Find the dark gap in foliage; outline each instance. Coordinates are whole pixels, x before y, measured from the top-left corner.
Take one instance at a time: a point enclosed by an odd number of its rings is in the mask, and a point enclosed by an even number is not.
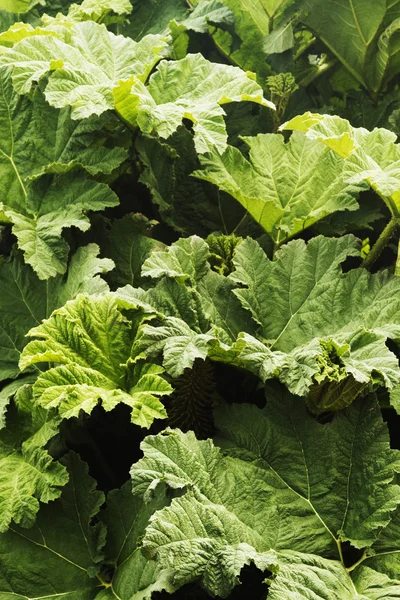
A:
[[[390,438],[390,442],[391,448],[400,450],[400,415],[397,414],[394,409],[390,408],[382,408],[382,416],[388,427]]]
[[[76,452],[88,463],[90,475],[97,481],[99,489],[107,492],[112,489],[121,487],[129,478],[129,472],[131,465],[139,460],[143,456],[140,447],[140,443],[149,432],[131,423],[130,418],[131,408],[120,403],[114,410],[107,412],[100,406],[96,407],[90,416],[75,418],[63,422],[61,429],[68,449]]]
[[[268,595],[268,586],[263,582],[268,576],[270,572],[262,572],[253,565],[244,566],[240,575],[240,580],[241,584],[236,587],[227,598],[226,600],[264,600]],[[176,600],[208,600],[211,596],[199,586],[195,584],[190,584],[184,586],[172,595],[165,592],[157,592],[152,596],[153,600],[166,600],[173,598]],[[218,600],[221,596],[215,596]]]
[[[17,241],[11,230],[11,225],[0,225],[0,255],[8,256],[10,254],[13,244]]]
[[[215,363],[216,383],[216,390],[219,396],[225,401],[230,404],[237,403],[243,404],[248,403],[254,404],[260,408],[265,407],[265,399],[264,388],[256,376],[226,364],[220,363]]]
[[[341,545],[343,556],[344,563],[347,569],[353,565],[362,557],[364,550],[358,549],[353,546],[348,542],[343,542]]]

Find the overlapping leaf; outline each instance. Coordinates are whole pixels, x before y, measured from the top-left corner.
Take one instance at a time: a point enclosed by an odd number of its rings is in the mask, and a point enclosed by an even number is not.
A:
[[[155,561],[144,556],[141,547],[141,540],[150,517],[155,511],[164,507],[168,502],[165,491],[161,488],[155,492],[153,499],[147,503],[137,496],[133,497],[131,485],[128,481],[121,489],[112,491],[107,498],[107,507],[101,517],[102,521],[107,525],[107,544],[105,550],[108,560],[115,569],[110,588],[100,593],[96,600],[120,599],[127,600],[150,600],[154,592],[166,590],[170,593],[176,590],[173,584],[173,571],[164,568]]]
[[[16,393],[18,410],[14,405],[9,410],[7,416],[7,427],[0,432],[0,532],[6,531],[12,521],[24,527],[31,527],[35,521],[39,506],[39,501],[46,503],[59,497],[61,492],[60,488],[68,481],[68,476],[63,466],[54,460],[44,448],[49,440],[57,434],[60,420],[53,412],[45,411],[33,404],[31,386],[27,384],[19,387]]]
[[[36,90],[32,99],[20,96],[13,91],[9,69],[0,68],[0,121],[3,134],[0,145],[0,201],[6,206],[14,208],[24,203],[30,182],[44,173],[67,171],[78,165],[94,175],[98,173],[109,173],[120,165],[127,156],[127,152],[121,148],[109,149],[102,144],[107,138],[102,128],[112,124],[108,117],[88,119],[84,121],[71,121],[69,109],[57,110],[49,106],[40,90]]]
[[[61,498],[40,509],[36,523],[29,531],[13,525],[8,532],[0,536],[0,554],[2,566],[0,577],[0,595],[1,599],[35,597],[39,594],[45,599],[60,596],[69,600],[93,600],[102,588],[100,580],[96,577],[105,539],[105,533],[103,524],[93,524],[91,519],[96,517],[104,500],[103,493],[95,490],[95,482],[88,475],[87,466],[81,462],[77,455],[70,454],[63,462],[67,466],[69,474],[69,482],[63,490]]]
[[[400,498],[400,488],[394,484],[395,473],[399,466],[398,452],[390,450],[387,430],[379,415],[379,407],[373,398],[358,403],[338,414],[330,425],[320,425],[307,414],[302,403],[290,396],[279,394],[270,398],[266,409],[261,411],[253,406],[237,406],[219,410],[217,421],[222,433],[217,442],[225,449],[223,454],[210,441],[198,442],[192,433],[183,434],[176,430],[170,430],[161,435],[147,438],[143,443],[144,458],[131,468],[134,494],[148,494],[161,481],[173,488],[181,489],[184,493],[151,519],[144,538],[144,551],[158,557],[161,565],[174,567],[176,581],[182,584],[199,578],[208,592],[226,597],[235,584],[242,567],[252,561],[262,569],[275,565],[278,576],[271,588],[280,600],[299,576],[307,594],[321,590],[319,598],[334,599],[333,591],[343,588],[351,599],[355,590],[342,566],[316,557],[299,556],[295,552],[306,552],[338,559],[338,548],[345,539],[358,547],[372,547],[383,527],[387,526]],[[279,555],[289,549],[293,552],[292,558]],[[339,580],[334,585],[332,577],[335,571]],[[379,466],[375,459],[377,450],[381,458]]]
[[[31,328],[40,324],[43,319],[49,317],[53,310],[61,306],[80,293],[99,294],[108,290],[107,284],[100,278],[100,274],[105,273],[114,267],[111,260],[98,258],[99,248],[94,244],[81,248],[72,256],[66,277],[57,276],[47,281],[41,281],[29,267],[24,266],[21,256],[16,255],[8,259],[3,259],[0,265],[0,285],[1,289],[0,300],[0,380],[17,377],[19,373],[18,363],[21,351],[27,342],[26,335]]]
[[[40,363],[55,362],[56,366],[40,374],[33,387],[35,397],[40,404],[48,409],[56,407],[64,418],[77,417],[81,410],[89,414],[100,400],[104,409],[109,412],[121,402],[131,407],[131,422],[148,428],[155,418],[166,418],[166,412],[159,398],[172,392],[172,387],[160,376],[164,369],[142,359],[134,345],[136,332],[129,321],[121,314],[112,295],[106,293],[100,297],[82,295],[54,312],[49,319],[30,331],[29,336],[38,338],[27,345],[22,353],[20,363],[21,369]]]
[[[209,62],[200,54],[190,54],[181,60],[172,62],[162,61],[156,72],[151,76],[148,86],[135,77],[114,89],[115,109],[125,121],[138,127],[145,133],[155,133],[164,138],[168,138],[182,123],[183,119],[187,119],[193,123],[194,140],[197,152],[202,153],[212,150],[214,146],[222,152],[227,144],[227,136],[222,105],[230,102],[251,101],[273,108],[273,104],[263,98],[262,89],[256,82],[250,73],[244,73],[240,68]]]
[[[0,59],[0,63],[11,67],[14,87],[19,94],[25,94],[30,91],[34,82],[38,81],[45,75],[50,73],[45,92],[46,99],[52,106],[59,108],[70,106],[72,110],[71,115],[73,119],[86,118],[93,114],[100,115],[106,110],[114,108],[113,91],[119,80],[125,80],[134,75],[141,81],[145,81],[153,68],[161,58],[167,44],[161,36],[153,35],[148,36],[138,43],[122,36],[116,36],[107,30],[105,26],[91,21],[74,24],[71,30],[67,29],[64,40],[51,36],[35,36],[22,40],[11,49]]]
[[[353,76],[364,85],[375,91],[379,90],[383,84],[399,72],[400,64],[397,56],[398,50],[398,38],[395,34],[399,31],[400,23],[395,17],[399,9],[399,0],[394,0],[388,3],[383,0],[376,2],[372,0],[339,0],[335,5],[335,10],[330,10],[326,2],[322,0],[305,0],[302,19],[340,60]]]
[[[215,184],[221,189],[236,198],[261,226],[273,237],[275,243],[279,244],[332,213],[345,210],[355,210],[358,206],[355,198],[362,187],[347,182],[348,177],[342,159],[328,152],[318,140],[308,140],[300,134],[294,134],[287,144],[281,136],[270,134],[262,134],[253,138],[245,137],[245,141],[250,150],[248,161],[237,148],[230,145],[222,155],[215,152],[199,158],[203,168],[192,175]]]
[[[352,236],[337,239],[316,237],[307,244],[299,240],[290,243],[282,248],[274,261],[269,260],[257,242],[249,238],[238,247],[234,256],[235,271],[227,278],[237,289],[225,289],[225,300],[233,293],[251,315],[254,325],[250,329],[234,304],[227,310],[228,319],[220,318],[217,299],[208,303],[205,288],[212,289],[210,278],[202,278],[196,289],[201,296],[208,319],[208,328],[213,324],[218,328],[203,330],[207,337],[200,337],[184,323],[168,318],[159,327],[154,324],[144,325],[142,342],[151,354],[163,349],[166,369],[173,368],[174,376],[179,363],[179,372],[192,365],[194,357],[204,358],[205,352],[214,360],[232,363],[256,373],[263,381],[277,376],[293,393],[306,396],[313,411],[336,410],[350,403],[369,386],[379,384],[391,389],[399,382],[400,372],[397,359],[386,345],[386,338],[398,339],[400,324],[399,281],[384,272],[373,275],[362,269],[356,269],[343,274],[340,266],[347,258],[358,254],[357,242]],[[159,264],[165,256],[164,276],[184,277],[177,271],[168,271],[170,255],[161,252],[156,255]],[[243,328],[239,333],[234,323],[235,313]],[[163,272],[150,269],[155,275],[160,276]],[[183,349],[190,346],[192,350],[188,355]]]
[[[396,143],[396,134],[386,129],[380,128],[375,129],[371,132],[363,128],[353,128],[347,120],[334,116],[305,113],[284,124],[281,128],[302,131],[308,138],[320,140],[344,160],[344,167],[348,180],[356,183],[365,181],[379,194],[393,214],[397,216],[400,210],[400,145]]]

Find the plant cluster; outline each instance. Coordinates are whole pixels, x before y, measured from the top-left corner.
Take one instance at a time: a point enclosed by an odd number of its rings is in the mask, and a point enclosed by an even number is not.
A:
[[[397,241],[400,228],[400,110],[400,0],[82,0],[2,0],[0,8],[0,600],[121,600],[239,598],[278,600],[400,600],[400,257]]]

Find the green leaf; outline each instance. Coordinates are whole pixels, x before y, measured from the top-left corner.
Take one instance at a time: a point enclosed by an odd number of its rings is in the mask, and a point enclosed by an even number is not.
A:
[[[107,22],[108,13],[114,13],[117,15],[128,15],[132,10],[132,6],[130,0],[85,0],[80,4],[72,4],[68,11],[68,18],[78,21],[92,20],[98,22]]]
[[[247,137],[243,138],[250,150],[248,161],[236,147],[229,146],[222,156],[215,152],[199,158],[203,168],[192,174],[198,178],[209,181],[238,200],[252,216],[273,238],[276,243],[280,243],[309,227],[323,218],[338,211],[357,209],[358,205],[355,198],[363,186],[347,183],[348,176],[345,171],[343,161],[332,153],[326,152],[324,145],[315,140],[307,140],[301,133],[293,134],[289,142],[285,143],[283,136],[272,134],[261,134],[253,138]]]
[[[115,569],[113,576],[111,591],[104,592],[98,596],[97,600],[105,600],[109,598],[119,598],[141,600],[149,600],[154,592],[166,590],[170,594],[176,590],[172,583],[173,575],[172,570],[163,570],[155,561],[144,556],[141,550],[141,540],[152,514],[165,506],[168,502],[165,491],[161,489],[156,491],[152,500],[145,503],[138,497],[133,496],[130,482],[128,482],[119,490],[114,490],[107,495],[107,507],[101,516],[101,520],[108,526],[107,542],[105,550],[108,561],[111,561]]]
[[[176,230],[187,235],[201,235],[205,237],[212,231],[223,230],[224,226],[217,196],[211,186],[189,176],[192,172],[200,167],[198,156],[193,145],[193,135],[182,125],[168,140],[168,144],[154,138],[142,136],[136,141],[136,148],[143,166],[143,170],[140,176],[140,180],[150,191],[153,202],[157,204],[157,208],[162,219]],[[240,211],[237,222],[241,219],[242,215]]]
[[[231,9],[235,17],[234,35],[223,31],[217,31],[213,37],[226,55],[239,66],[243,69],[256,72],[260,83],[264,82],[266,77],[271,74],[271,69],[266,60],[267,56],[263,48],[265,37],[272,33],[274,25],[278,29],[285,17],[286,9],[292,4],[293,0],[225,0],[225,4]],[[235,38],[239,38],[240,44]]]
[[[136,76],[114,89],[115,107],[120,116],[127,122],[140,128],[144,133],[155,134],[166,139],[176,131],[184,119],[190,120],[193,124],[195,146],[198,153],[208,152],[215,147],[222,152],[227,144],[227,134],[223,117],[225,113],[221,105],[232,102],[249,101],[274,108],[272,103],[264,99],[261,87],[256,83],[251,73],[245,73],[236,67],[209,62],[200,54],[192,54],[179,61],[162,61],[146,86]]]
[[[289,129],[301,131],[309,138],[319,140],[344,159],[344,166],[348,181],[353,183],[366,182],[384,200],[392,214],[397,215],[400,211],[400,144],[396,144],[396,135],[387,129],[377,128],[370,132],[363,128],[353,128],[348,121],[337,116],[333,116],[305,113],[284,124],[280,129]]]
[[[109,278],[111,282],[117,286],[123,286],[128,284],[132,286],[140,285],[144,279],[141,276],[141,269],[143,264],[153,250],[160,250],[164,247],[163,243],[151,237],[151,229],[154,224],[140,214],[131,214],[119,219],[113,221],[108,235],[108,239],[104,245],[103,252],[115,262],[115,268]]]
[[[389,14],[389,10],[397,5],[397,0],[388,4],[385,0],[339,0],[335,5],[335,10],[331,11],[324,0],[305,0],[302,21],[315,32],[317,36],[339,59],[354,77],[364,85],[374,91],[379,91],[386,80],[399,72],[400,65],[398,60],[390,61],[392,51],[390,47],[391,38],[399,26]],[[348,43],[351,38],[352,44]]]
[[[389,580],[386,576],[365,567],[358,569],[353,580],[340,563],[328,560],[312,555],[289,553],[281,559],[276,577],[272,581],[268,597],[274,600],[325,600],[373,600],[396,599],[400,591],[399,582]]]
[[[82,167],[91,174],[108,173],[117,168],[127,157],[127,151],[121,148],[107,148],[102,144],[108,139],[102,127],[113,126],[113,120],[106,116],[99,118],[94,117],[83,121],[72,121],[70,117],[70,109],[57,110],[49,106],[40,90],[36,90],[31,99],[19,96],[13,89],[9,69],[0,68],[0,123],[3,134],[0,144],[0,201],[7,207],[14,208],[24,205],[31,181],[44,173],[68,171],[77,166]]]
[[[398,542],[400,533],[400,507],[392,514],[388,525],[380,533],[374,545],[373,550],[366,558],[365,564],[395,579],[399,579],[400,555]]]
[[[167,43],[159,36],[148,36],[138,43],[121,36],[116,36],[107,30],[105,26],[90,21],[74,25],[65,35],[65,41],[52,36],[37,36],[24,39],[13,47],[0,59],[0,63],[11,67],[14,87],[19,94],[25,94],[31,90],[33,84],[50,72],[44,95],[51,106],[58,108],[70,106],[72,119],[86,118],[93,114],[100,115],[106,110],[114,108],[113,89],[120,80],[125,80],[134,74],[140,81],[145,81],[153,68],[161,58]]]
[[[309,594],[298,597],[334,599],[333,591],[355,591],[350,579],[340,563],[322,560],[339,558],[338,550],[345,539],[358,547],[372,546],[400,501],[400,488],[394,484],[395,473],[399,466],[398,452],[390,449],[388,431],[380,416],[380,409],[374,398],[362,401],[338,414],[330,424],[320,425],[307,413],[303,404],[287,394],[270,396],[266,409],[261,410],[252,405],[235,405],[219,409],[216,420],[222,434],[217,438],[224,451],[215,447],[211,441],[197,441],[192,433],[183,434],[178,430],[167,430],[157,436],[149,436],[142,444],[144,456],[131,470],[134,493],[150,497],[160,482],[181,491],[169,506],[155,513],[146,530],[143,545],[145,552],[157,557],[161,566],[174,568],[176,582],[180,585],[199,579],[209,593],[226,597],[234,586],[243,566],[253,561],[262,570],[270,569],[277,574],[271,589],[279,600],[291,596],[277,595],[297,581],[296,594],[301,582]],[[297,556],[297,552],[313,553],[320,556]],[[316,584],[322,596],[312,596]],[[377,451],[381,459],[379,466],[376,461]],[[305,577],[298,580],[303,568]]]
[[[14,397],[16,393],[21,387],[34,381],[34,377],[30,376],[18,379],[10,383],[4,387],[0,391],[0,429],[6,426],[6,413],[9,402]]]
[[[147,0],[145,3],[140,0],[132,0],[133,9],[129,19],[129,23],[121,28],[121,33],[138,41],[148,34],[158,34],[161,32],[167,32],[170,21],[174,19],[178,21],[187,17],[188,13],[188,5],[186,0],[170,0],[166,3],[165,0]]]
[[[101,550],[104,543],[105,533],[103,524],[92,524],[92,519],[96,518],[105,495],[95,489],[95,481],[89,477],[87,465],[81,462],[77,455],[70,454],[63,461],[67,466],[70,478],[62,493],[61,498],[46,506],[42,506],[38,514],[37,523],[29,531],[13,525],[8,532],[0,536],[0,556],[2,567],[0,577],[0,598],[5,600],[9,598],[25,599],[39,596],[48,599],[61,596],[67,600],[94,600],[101,587],[100,581],[96,578],[97,564],[102,557]]]
[[[114,267],[111,260],[98,258],[99,249],[97,245],[91,244],[79,249],[72,257],[70,261],[68,271],[65,277],[58,276],[46,281],[41,281],[30,267],[24,266],[20,255],[15,255],[8,259],[3,259],[0,263],[0,287],[2,291],[0,299],[0,380],[17,377],[19,373],[18,362],[20,357],[20,353],[27,342],[26,335],[31,328],[40,324],[43,318],[48,318],[54,309],[58,308],[80,293],[98,294],[108,290],[107,284],[100,278],[100,274],[105,273]]]
[[[4,10],[13,13],[22,13],[26,12],[30,10],[31,6],[37,3],[37,1],[27,0],[1,0],[0,10]]]
[[[56,407],[63,418],[77,417],[81,410],[89,414],[100,400],[104,409],[108,412],[122,402],[131,408],[131,422],[148,428],[155,418],[166,418],[166,411],[158,398],[172,392],[172,387],[159,375],[164,371],[160,366],[142,360],[134,346],[136,332],[132,330],[132,325],[119,311],[115,300],[111,294],[105,294],[99,297],[81,295],[53,313],[50,318],[29,332],[29,336],[39,338],[28,344],[21,354],[20,369],[39,363],[51,362],[58,365],[40,374],[33,387],[35,400],[48,409]]]
[[[238,341],[239,359],[251,369],[251,364],[262,378],[278,376],[293,393],[304,395],[313,386],[311,391],[320,394],[319,409],[314,405],[315,399],[311,399],[316,413],[328,408],[342,408],[346,397],[330,398],[330,393],[346,379],[348,385],[354,380],[363,385],[378,380],[390,389],[397,383],[400,373],[397,360],[385,344],[387,337],[397,339],[399,330],[398,280],[383,272],[372,275],[363,269],[355,269],[343,274],[339,265],[348,257],[358,254],[357,242],[351,235],[336,239],[316,237],[307,244],[300,240],[290,242],[278,252],[274,261],[270,261],[255,241],[248,239],[238,247],[234,259],[236,271],[228,277],[241,286],[234,292],[259,326],[257,336],[264,344],[243,335]],[[257,361],[252,350],[257,344]],[[321,383],[325,387],[321,395]],[[350,393],[348,401],[353,399]]]
[[[157,327],[149,325],[145,325],[141,328],[143,333],[140,339],[141,347],[145,348],[148,355],[155,355],[162,351],[164,356],[163,364],[168,373],[174,377],[177,377],[183,373],[185,368],[189,368],[193,365],[195,358],[205,359],[208,354],[208,344],[216,338],[212,331],[204,334],[195,333],[183,320],[173,317],[166,317],[161,326]]]
[[[60,419],[54,419],[52,414],[48,413],[45,418],[36,412],[32,405],[32,399],[30,393],[24,391],[31,386],[25,386],[20,389],[31,401],[30,412],[24,417],[14,408],[7,420],[7,428],[0,432],[0,532],[5,532],[13,521],[25,528],[33,526],[39,507],[39,501],[46,503],[59,497],[61,492],[60,487],[64,486],[68,480],[68,476],[63,466],[59,463],[54,461],[47,451],[43,449],[47,442],[57,433]]]
[[[268,54],[281,53],[293,47],[294,41],[293,28],[291,22],[290,22],[274,30],[265,38],[264,43],[263,50]]]
[[[153,251],[143,264],[142,271],[142,276],[158,279],[164,276],[174,278],[182,282],[188,279],[193,285],[207,274],[210,268],[207,261],[210,255],[208,246],[204,240],[197,236],[193,236],[189,238],[183,238],[179,240],[162,252]]]
[[[17,239],[19,248],[24,252],[25,262],[30,264],[40,279],[47,279],[66,272],[69,247],[61,236],[63,229],[73,226],[85,232],[90,226],[90,221],[85,211],[98,211],[107,207],[116,206],[119,202],[118,197],[107,185],[69,175],[59,177],[53,178],[43,178],[32,184],[27,195],[25,205],[14,208],[3,207],[4,213],[13,224],[13,232]]]

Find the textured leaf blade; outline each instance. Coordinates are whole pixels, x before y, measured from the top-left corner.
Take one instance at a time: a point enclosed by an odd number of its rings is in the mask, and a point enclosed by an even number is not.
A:
[[[59,364],[40,375],[34,385],[34,394],[39,403],[46,408],[57,408],[64,418],[77,417],[81,409],[89,415],[100,399],[105,410],[109,411],[122,402],[132,408],[131,421],[141,426],[149,427],[155,418],[166,418],[166,411],[158,398],[173,391],[171,387],[160,375],[163,369],[149,363],[137,362],[138,354],[131,355],[135,338],[129,321],[122,316],[112,295],[108,294],[97,298],[82,295],[54,312],[50,318],[31,331],[29,335],[38,339],[31,341],[21,354],[20,367],[25,368],[37,363],[50,362]]]
[[[138,125],[144,133],[157,133],[161,138],[167,138],[175,132],[185,118],[193,122],[194,140],[197,152],[202,153],[212,150],[214,146],[222,152],[226,146],[227,134],[223,118],[224,112],[221,105],[231,102],[250,101],[274,108],[271,102],[264,99],[261,87],[248,75],[238,68],[209,62],[200,54],[191,54],[181,60],[172,62],[165,61],[161,62],[156,72],[151,76],[148,87],[134,77],[130,82],[121,84],[114,92],[116,110],[124,120],[134,125]]]

